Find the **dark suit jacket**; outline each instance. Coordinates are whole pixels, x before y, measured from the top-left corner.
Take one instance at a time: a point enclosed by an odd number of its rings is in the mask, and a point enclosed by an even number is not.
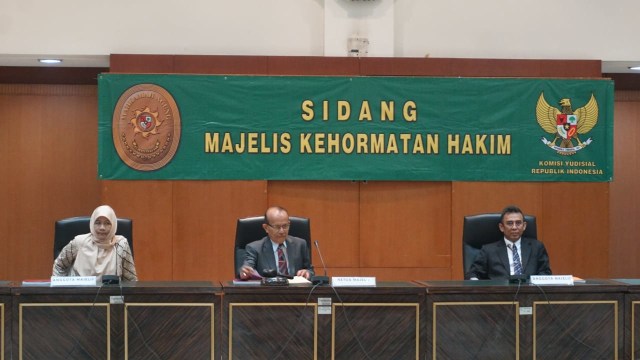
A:
[[[483,246],[465,276],[466,280],[474,277],[480,279],[507,279],[510,275],[510,266],[507,251],[509,251],[503,239],[502,240],[492,243]],[[524,275],[550,275],[552,274],[549,264],[549,258],[545,247],[543,243],[535,239],[529,238],[521,238],[521,259]]]
[[[247,244],[245,248],[246,252],[243,266],[247,265],[255,269],[261,276],[265,276],[264,270],[277,270],[278,268],[275,259],[271,241],[267,236],[259,240]],[[291,236],[287,236],[285,241],[290,275],[294,276],[299,269],[306,269],[310,271],[312,277],[314,274],[313,269],[310,263],[309,248],[308,250],[307,242],[303,239]]]

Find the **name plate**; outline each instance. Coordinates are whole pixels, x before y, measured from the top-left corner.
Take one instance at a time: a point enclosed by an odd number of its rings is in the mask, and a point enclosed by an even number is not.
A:
[[[51,282],[50,287],[60,286],[100,286],[100,278],[95,276],[51,276]]]
[[[376,277],[335,277],[335,276],[331,278],[331,285],[335,287],[358,287],[367,286],[372,287],[370,286],[376,287]]]
[[[536,285],[574,285],[573,276],[571,275],[530,275],[530,283]]]

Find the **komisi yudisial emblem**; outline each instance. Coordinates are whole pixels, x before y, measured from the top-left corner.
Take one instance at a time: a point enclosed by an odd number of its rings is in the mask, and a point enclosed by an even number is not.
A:
[[[542,137],[541,141],[561,155],[572,155],[587,146],[592,142],[592,138],[582,141],[578,136],[588,133],[597,124],[599,111],[597,102],[593,94],[587,104],[575,110],[572,109],[571,99],[567,98],[563,98],[559,100],[560,109],[549,105],[544,97],[544,93],[541,93],[536,106],[536,113],[537,121],[541,128],[548,133],[555,135],[552,140]]]
[[[170,162],[177,150],[181,134],[181,121],[178,107],[170,93],[160,86],[153,84],[139,84],[128,89],[120,97],[113,114],[113,142],[119,156],[129,167],[143,171],[150,171],[158,169]]]

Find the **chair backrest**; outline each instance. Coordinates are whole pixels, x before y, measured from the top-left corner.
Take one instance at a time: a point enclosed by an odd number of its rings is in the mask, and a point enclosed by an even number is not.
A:
[[[234,252],[234,273],[237,278],[239,275],[237,269],[243,264],[245,255],[245,248],[248,243],[261,239],[267,235],[262,226],[264,222],[264,216],[257,216],[253,217],[241,218],[237,220],[236,233]],[[309,258],[311,261],[311,247],[310,224],[310,219],[301,217],[290,216],[289,219],[291,225],[289,231],[289,235],[301,238],[307,241],[307,245],[309,252]]]
[[[498,226],[501,217],[501,213],[485,213],[487,214],[470,215],[464,217],[462,242],[463,240],[463,270],[466,274],[483,245],[503,239],[504,235],[500,230]],[[537,238],[537,229],[535,216],[525,215],[524,218],[527,223],[527,226],[522,237]]]
[[[75,236],[88,233],[90,232],[90,216],[80,216],[78,217],[74,217],[62,219],[55,222],[54,242],[53,251],[53,259],[55,260],[61,251]],[[133,227],[131,219],[123,218],[118,218],[117,221],[118,222],[116,234],[127,238],[132,255],[133,255]]]

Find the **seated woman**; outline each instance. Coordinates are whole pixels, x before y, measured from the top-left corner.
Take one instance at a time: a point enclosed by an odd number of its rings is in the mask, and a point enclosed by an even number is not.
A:
[[[137,276],[133,258],[127,239],[119,235],[115,235],[117,228],[117,218],[113,209],[106,205],[95,208],[90,220],[90,233],[77,236],[64,247],[54,262],[52,276],[89,276],[116,275],[127,281],[137,281]]]

